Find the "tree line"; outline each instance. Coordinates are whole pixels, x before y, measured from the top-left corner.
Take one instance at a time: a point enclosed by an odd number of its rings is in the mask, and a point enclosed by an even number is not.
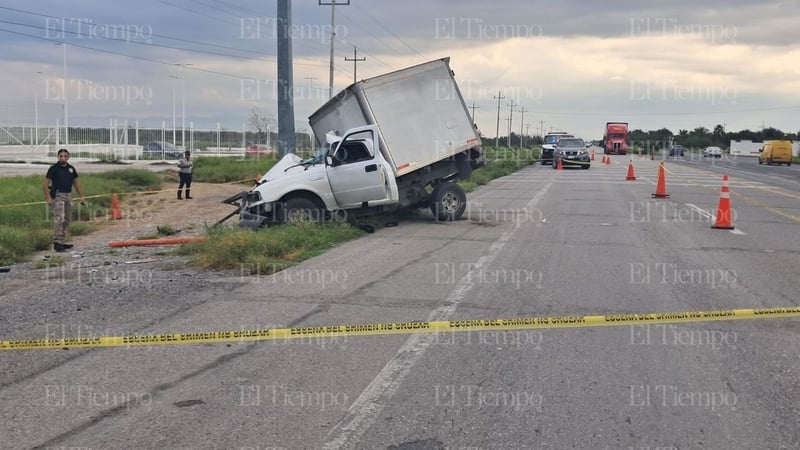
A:
[[[633,129],[629,134],[630,143],[635,149],[656,151],[667,148],[672,145],[681,145],[687,148],[704,148],[710,146],[716,146],[724,149],[728,149],[732,140],[749,140],[755,142],[762,142],[766,140],[798,140],[799,133],[787,133],[779,129],[771,127],[756,131],[747,129],[735,132],[727,132],[722,124],[718,124],[711,130],[705,127],[697,127],[692,130],[680,129],[677,134],[666,128],[644,131],[640,129]],[[529,147],[542,144],[542,137],[537,135],[521,135],[511,132],[511,148],[520,146]],[[494,146],[495,138],[481,136],[484,146]],[[500,146],[507,146],[508,136],[501,136],[499,140]],[[592,142],[600,146],[603,141],[597,140]]]
[[[787,133],[774,127],[770,127],[757,131],[747,129],[735,132],[727,132],[722,124],[718,124],[711,130],[705,127],[698,127],[691,130],[682,129],[676,134],[665,128],[654,130],[644,131],[640,129],[630,131],[630,142],[632,146],[646,150],[651,149],[657,150],[665,148],[671,145],[681,145],[687,148],[704,148],[710,146],[715,146],[728,149],[731,141],[749,140],[755,142],[762,142],[766,140],[797,140],[800,133]]]

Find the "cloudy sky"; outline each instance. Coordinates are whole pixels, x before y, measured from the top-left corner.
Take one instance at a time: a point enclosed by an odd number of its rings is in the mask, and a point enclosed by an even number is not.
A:
[[[475,107],[476,121],[483,135],[495,137],[498,101],[494,98],[501,93],[500,134],[505,136],[513,101],[512,128],[532,134],[552,129],[567,130],[593,140],[600,137],[606,121],[629,121],[632,128],[677,130],[722,124],[730,131],[771,126],[796,133],[800,126],[800,2],[772,0],[677,0],[537,1],[533,0],[436,2],[430,1],[351,0],[348,6],[335,7],[334,93],[353,81],[353,47],[358,49],[357,77],[369,77],[448,55],[467,104]],[[149,127],[172,126],[174,104],[178,126],[185,106],[185,122],[199,128],[243,129],[253,106],[276,116],[276,0],[139,0],[135,2],[28,0],[4,0],[0,5],[0,61],[0,122],[33,123],[34,104],[38,104],[40,122],[53,121],[62,114],[65,53],[69,125],[107,126],[110,118]],[[307,117],[328,98],[331,6],[319,6],[317,1],[295,1],[292,6],[296,129],[308,129]]]

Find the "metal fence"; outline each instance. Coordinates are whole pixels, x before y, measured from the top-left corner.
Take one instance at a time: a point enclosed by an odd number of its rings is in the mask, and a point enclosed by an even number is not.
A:
[[[237,130],[223,128],[219,126],[215,129],[195,129],[192,123],[187,129],[165,127],[164,123],[161,128],[140,128],[136,122],[109,120],[109,127],[64,127],[57,122],[52,125],[20,125],[0,124],[0,146],[13,146],[27,149],[34,153],[48,153],[59,147],[66,147],[73,151],[95,153],[109,155],[121,159],[137,159],[141,157],[142,147],[152,142],[169,143],[180,149],[191,149],[194,153],[244,155],[249,146],[263,152],[266,148],[277,152],[277,133],[272,131],[258,132],[248,130],[246,124]],[[308,134],[302,132],[296,134],[296,147],[299,152],[311,152],[313,138]]]

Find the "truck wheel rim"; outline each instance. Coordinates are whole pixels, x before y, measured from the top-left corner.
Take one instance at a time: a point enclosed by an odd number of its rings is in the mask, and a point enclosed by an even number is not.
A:
[[[298,223],[311,222],[312,220],[312,215],[310,211],[306,210],[290,210],[287,215],[286,221],[289,223],[298,224]]]
[[[443,207],[446,212],[450,213],[455,212],[458,208],[459,204],[459,200],[456,195],[450,193],[446,193],[443,197],[441,201]]]

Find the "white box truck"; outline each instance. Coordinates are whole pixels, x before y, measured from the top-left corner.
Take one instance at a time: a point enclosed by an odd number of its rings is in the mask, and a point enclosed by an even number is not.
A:
[[[255,228],[270,224],[304,220],[319,221],[333,217],[350,217],[415,208],[429,207],[437,220],[447,221],[459,219],[466,207],[466,194],[455,182],[469,177],[472,171],[483,164],[481,142],[450,68],[447,57],[353,83],[310,115],[309,122],[321,147],[314,157],[304,160],[293,154],[286,155],[260,179],[255,188],[225,201],[239,206],[240,225]]]

